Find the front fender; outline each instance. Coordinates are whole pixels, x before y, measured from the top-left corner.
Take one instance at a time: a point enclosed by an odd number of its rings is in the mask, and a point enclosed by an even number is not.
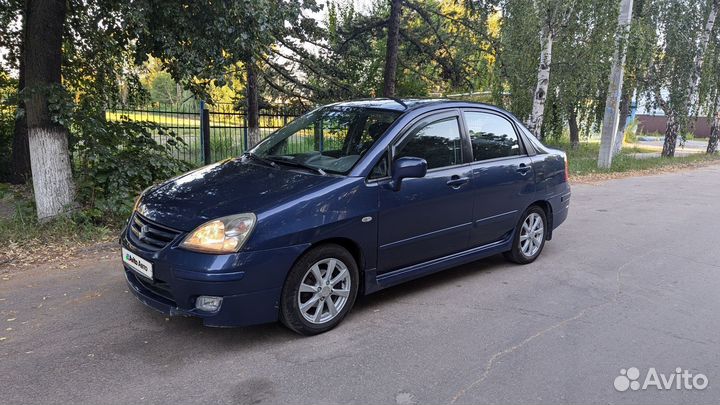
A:
[[[362,177],[347,177],[341,181],[332,184],[260,213],[256,213],[258,220],[256,227],[246,246],[246,250],[264,250],[309,243],[314,244],[324,240],[341,238],[351,240],[360,248],[366,267],[375,268],[377,241],[377,212],[378,190],[375,184],[368,185]]]

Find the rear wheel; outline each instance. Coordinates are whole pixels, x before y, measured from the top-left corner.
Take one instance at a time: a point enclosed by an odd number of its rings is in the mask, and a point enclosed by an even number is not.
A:
[[[300,258],[290,271],[282,292],[280,318],[282,323],[295,332],[306,335],[312,335],[325,332],[336,326],[352,308],[357,295],[359,279],[357,265],[351,254],[345,249],[337,245],[323,245],[309,251]]]
[[[513,262],[521,264],[525,264],[533,262],[541,253],[545,243],[547,232],[547,225],[546,215],[543,209],[537,206],[530,206],[521,217],[521,219],[516,228],[511,250],[504,253],[505,258]]]

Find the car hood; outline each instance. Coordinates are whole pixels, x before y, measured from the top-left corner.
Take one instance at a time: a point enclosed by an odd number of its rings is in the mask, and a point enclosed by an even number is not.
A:
[[[145,192],[137,209],[143,216],[162,225],[184,231],[189,231],[210,219],[241,213],[252,212],[257,214],[263,211],[296,198],[340,179],[335,176],[323,176],[283,167],[275,168],[254,163],[244,158],[237,158],[227,160],[195,170],[170,180]]]

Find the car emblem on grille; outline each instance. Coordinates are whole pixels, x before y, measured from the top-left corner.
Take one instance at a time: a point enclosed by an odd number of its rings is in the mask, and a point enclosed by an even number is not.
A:
[[[146,232],[147,234],[150,230],[148,226],[147,225],[143,225],[140,229],[139,235],[138,237],[141,241],[145,241],[146,237]]]

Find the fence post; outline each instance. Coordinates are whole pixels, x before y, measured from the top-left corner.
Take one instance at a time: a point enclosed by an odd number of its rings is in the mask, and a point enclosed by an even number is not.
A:
[[[200,129],[201,141],[202,153],[203,161],[205,165],[212,163],[211,155],[210,134],[210,118],[209,111],[206,107],[204,101],[201,101],[200,104]]]
[[[249,150],[248,145],[248,117],[247,110],[246,112],[243,119],[244,120],[243,133],[243,152],[245,152]]]

